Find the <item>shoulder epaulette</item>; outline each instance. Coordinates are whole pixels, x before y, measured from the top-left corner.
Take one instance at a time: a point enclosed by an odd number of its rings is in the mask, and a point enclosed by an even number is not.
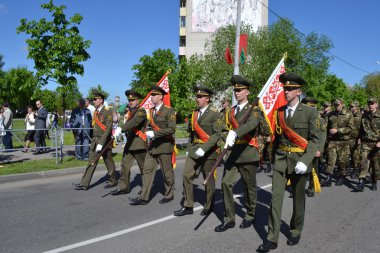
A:
[[[219,112],[217,108],[213,106],[212,107],[211,105],[210,110],[215,112]]]
[[[164,104],[163,106],[167,108],[172,108],[172,107]]]

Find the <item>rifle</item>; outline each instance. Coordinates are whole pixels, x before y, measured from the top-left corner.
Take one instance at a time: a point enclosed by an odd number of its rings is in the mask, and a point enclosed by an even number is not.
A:
[[[211,177],[214,173],[216,169],[220,164],[223,158],[229,149],[227,146],[221,153],[220,153],[217,159],[214,164],[213,163],[212,169],[207,176],[203,183],[203,185],[207,185],[208,182]],[[239,120],[239,125],[246,123],[250,114],[251,114],[254,108],[258,105],[259,97],[256,97],[255,99],[240,121]]]

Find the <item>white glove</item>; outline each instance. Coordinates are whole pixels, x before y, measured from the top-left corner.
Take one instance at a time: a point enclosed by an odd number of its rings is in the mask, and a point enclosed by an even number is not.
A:
[[[195,153],[195,155],[199,158],[204,156],[205,152],[200,148],[198,148]]]
[[[146,134],[147,138],[152,139],[150,138],[154,138],[154,132],[152,131],[147,131]]]
[[[231,129],[228,133],[228,135],[227,135],[225,144],[224,148],[232,147],[234,144],[235,140],[237,136],[237,134],[232,130]]]
[[[307,168],[307,166],[302,162],[297,162],[296,167],[295,165],[295,170],[296,174],[304,174],[306,172]]]
[[[102,149],[102,145],[101,144],[97,144],[96,148],[96,152],[100,152]]]
[[[118,126],[115,130],[114,135],[116,137],[118,137],[121,133],[122,129],[119,127]]]

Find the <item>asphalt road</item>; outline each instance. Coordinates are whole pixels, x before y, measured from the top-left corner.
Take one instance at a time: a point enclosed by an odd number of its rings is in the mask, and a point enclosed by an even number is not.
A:
[[[181,177],[184,164],[184,159],[177,161],[176,178],[176,195],[174,201],[166,204],[159,204],[163,190],[161,170],[157,173],[150,203],[145,206],[129,206],[128,196],[136,196],[140,188],[140,175],[135,176],[138,170],[135,166],[132,171],[133,187],[132,194],[117,196],[106,195],[110,190],[103,189],[106,171],[100,168],[95,174],[93,179],[94,187],[87,191],[75,191],[72,185],[80,180],[81,174],[68,175],[0,184],[0,253],[11,252],[114,252],[118,253],[149,252],[255,252],[266,235],[271,186],[270,174],[259,173],[257,177],[259,186],[255,226],[247,229],[238,228],[244,213],[241,185],[239,181],[235,187],[236,201],[236,227],[223,233],[214,233],[214,227],[220,224],[223,217],[223,206],[221,202],[220,182],[223,168],[218,168],[219,175],[217,187],[215,213],[205,218],[199,215],[204,198],[201,178],[196,180],[196,210],[192,216],[172,217],[173,211],[180,208],[182,185]],[[353,193],[349,184],[340,187],[322,188],[322,193],[313,198],[307,198],[307,212],[304,230],[299,244],[292,247],[285,245],[292,208],[292,200],[287,193],[284,201],[282,231],[280,235],[279,248],[273,252],[379,252],[380,226],[380,203],[379,193],[370,191],[367,187],[363,193]]]

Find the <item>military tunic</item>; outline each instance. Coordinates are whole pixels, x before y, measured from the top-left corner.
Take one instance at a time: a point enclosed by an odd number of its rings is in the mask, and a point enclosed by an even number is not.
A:
[[[150,115],[153,119],[154,124],[160,129],[156,131],[153,128],[154,134],[153,139],[148,143],[147,152],[145,159],[143,173],[143,185],[140,197],[142,200],[149,201],[150,193],[158,164],[160,164],[161,169],[164,178],[165,192],[164,194],[165,198],[173,198],[174,194],[174,174],[172,160],[172,154],[174,150],[175,141],[174,136],[176,128],[176,118],[174,109],[162,104],[159,110],[153,116],[152,109],[150,110]],[[152,118],[150,118],[149,124],[152,126]]]
[[[147,117],[145,108],[136,108],[128,112],[134,116],[131,119],[129,115],[127,115],[127,121],[123,124],[121,128],[123,133],[125,133],[128,139],[123,151],[123,156],[121,164],[121,175],[118,184],[118,188],[121,190],[130,191],[130,170],[133,164],[134,160],[136,160],[140,170],[141,175],[143,175],[143,171],[145,158],[146,154],[146,137],[145,132]],[[144,182],[141,183],[144,184]]]
[[[285,190],[288,179],[290,178],[293,195],[293,214],[290,223],[290,233],[292,237],[296,237],[300,236],[303,228],[305,211],[305,185],[313,166],[312,162],[319,147],[319,135],[320,129],[318,115],[317,111],[313,108],[299,103],[295,110],[291,119],[285,124],[291,129],[300,136],[308,141],[307,148],[301,152],[294,143],[289,140],[283,129],[276,131],[275,141],[273,145],[274,163],[272,186],[272,199],[269,216],[267,240],[277,243],[279,239],[280,228],[282,220],[281,215]],[[307,171],[303,174],[296,174],[294,169],[298,161],[304,163],[307,167]],[[279,108],[278,112],[284,112],[288,106],[284,106]],[[279,121],[276,125],[279,126]],[[277,115],[277,122],[279,118]]]
[[[235,129],[229,124],[229,129],[234,130],[238,138],[232,148],[226,160],[224,168],[224,173],[222,181],[222,188],[225,212],[224,223],[235,222],[235,203],[233,197],[233,186],[238,181],[239,172],[243,183],[245,199],[245,206],[247,210],[244,219],[251,222],[255,217],[255,211],[257,199],[256,185],[256,170],[258,169],[259,161],[258,143],[256,138],[256,147],[249,144],[245,137],[247,134],[252,138],[258,135],[258,130],[260,122],[262,121],[260,107],[256,107],[249,116],[246,122]],[[235,116],[234,114],[237,109],[237,105],[227,112],[225,118],[227,119],[234,115],[237,121],[241,120],[250,107],[248,102]]]
[[[199,126],[209,137],[207,142],[202,141],[202,139],[194,129],[192,122],[189,122],[189,128],[191,141],[188,145],[188,151],[183,174],[183,185],[184,207],[193,208],[194,202],[193,186],[194,176],[196,178],[197,170],[200,169],[205,179],[212,169],[212,165],[214,164],[219,152],[217,144],[221,137],[221,133],[223,128],[223,123],[220,114],[216,108],[211,105],[209,105],[199,118],[193,120],[197,120]],[[214,177],[211,177],[206,186],[206,203],[204,207],[206,209],[213,209],[213,204],[215,188],[215,182]],[[199,158],[195,153],[198,149],[199,147],[205,152],[204,156]],[[194,111],[192,118],[198,115],[198,111]]]
[[[372,173],[371,175],[373,183],[380,179],[380,152],[378,148],[376,150],[376,143],[380,141],[380,112],[378,109],[373,115],[369,112],[367,112],[362,116],[360,132],[359,134],[361,142],[361,153],[363,158],[368,157],[372,150],[377,152],[371,152],[373,153],[369,160],[363,159],[365,162],[361,168],[359,178],[365,178],[368,172],[371,165],[372,165]]]
[[[349,149],[349,144],[350,134],[354,126],[354,119],[352,113],[343,108],[340,112],[336,110],[332,111],[329,115],[327,128],[328,154],[328,162],[326,170],[326,174],[332,174],[337,160],[338,159],[339,166],[340,172],[340,176],[345,177],[346,175],[349,159],[350,150]],[[334,128],[338,130],[336,134],[330,134],[329,130]]]
[[[98,154],[96,147],[99,143],[104,148],[111,139],[112,135],[111,134],[112,131],[113,117],[111,110],[110,110],[104,106],[99,110],[96,110],[94,114],[94,118],[97,118],[101,124],[105,126],[104,131],[98,123],[94,119],[93,134],[93,138],[91,143],[88,163],[88,167],[85,172],[82,178],[80,185],[87,187],[89,186],[92,177],[97,165],[98,161],[96,158]],[[115,165],[112,154],[112,145],[110,145],[108,149],[104,152],[102,156],[106,167],[108,172],[108,182],[111,186],[116,184],[115,171]],[[92,165],[90,164],[95,163]]]

